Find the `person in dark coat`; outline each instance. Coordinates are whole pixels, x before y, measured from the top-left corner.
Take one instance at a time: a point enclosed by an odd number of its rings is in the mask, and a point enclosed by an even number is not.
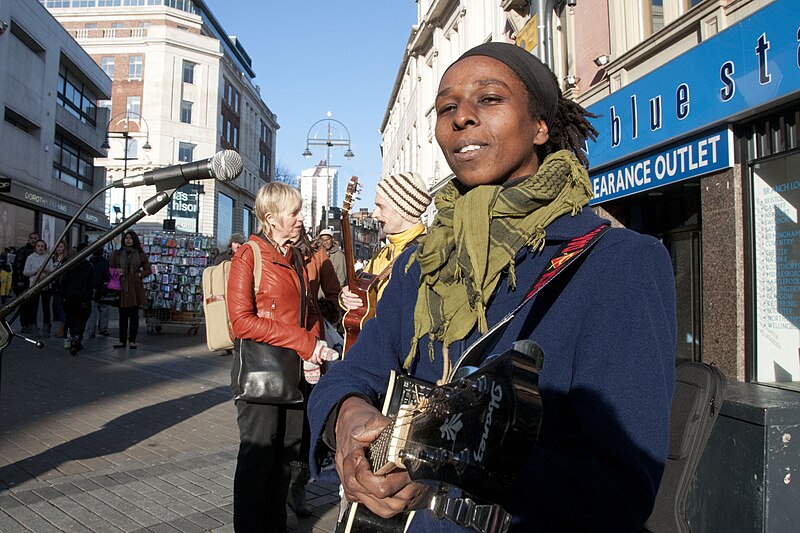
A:
[[[12,267],[12,289],[15,295],[18,296],[28,289],[30,284],[28,277],[24,275],[24,269],[28,256],[34,253],[36,243],[39,239],[39,233],[33,232],[29,234],[27,243],[16,251]],[[38,308],[38,297],[34,303],[34,298],[22,305],[19,313],[20,323],[22,333],[32,334],[36,334],[36,324]]]
[[[151,274],[151,268],[147,254],[144,253],[137,234],[132,231],[127,231],[123,236],[122,246],[113,253],[110,262],[111,268],[115,268],[120,275],[121,291],[119,313],[119,343],[112,346],[116,348],[123,348],[127,345],[131,349],[137,348],[136,339],[139,327],[139,308],[148,305],[142,279]]]
[[[563,97],[553,72],[524,49],[505,43],[485,43],[466,52],[443,74],[436,96],[436,138],[455,177],[435,195],[436,217],[421,245],[400,255],[377,309],[342,362],[332,367],[311,393],[308,409],[312,438],[310,454],[312,475],[327,481],[341,480],[347,500],[359,502],[383,519],[416,508],[408,532],[472,532],[479,511],[436,515],[425,507],[431,502],[430,486],[412,481],[406,469],[375,475],[367,458],[368,448],[390,422],[375,405],[386,389],[392,369],[431,383],[451,380],[451,366],[465,349],[515,308],[546,269],[560,259],[560,247],[599,228],[605,222],[586,207],[591,196],[584,142],[597,135],[582,107]],[[674,278],[668,252],[658,240],[623,228],[611,228],[598,242],[539,292],[500,334],[493,354],[506,351],[519,339],[531,339],[544,350],[544,363],[537,380],[544,410],[536,444],[518,446],[508,489],[495,503],[510,515],[510,532],[586,531],[616,533],[638,531],[651,512],[666,460],[669,437],[669,416],[675,380],[676,315]],[[462,429],[492,436],[481,442],[496,442],[505,428],[492,420],[490,409],[482,426]],[[458,489],[432,501],[446,500],[449,511],[472,508]],[[336,472],[320,470],[328,446],[336,449]],[[445,450],[449,439],[433,430]],[[509,445],[521,444],[517,434],[509,434]]]
[[[84,259],[64,273],[61,278],[60,289],[65,318],[64,325],[65,349],[69,349],[72,356],[77,355],[83,347],[82,342],[86,324],[91,312],[91,302],[93,293],[92,286],[92,266],[88,259]],[[83,242],[77,246],[78,253],[87,247],[87,243]]]
[[[104,255],[104,251],[102,247],[95,250],[89,261],[92,266],[92,281],[93,297],[92,310],[87,327],[87,331],[89,338],[93,338],[98,334],[102,336],[108,336],[109,312],[109,306],[100,301],[100,297],[106,289],[107,285],[110,280],[109,263],[108,259]]]
[[[212,259],[214,265],[218,265],[227,260],[232,260],[234,255],[240,246],[246,242],[245,237],[240,233],[233,233],[230,237],[225,251],[220,252],[215,254]]]

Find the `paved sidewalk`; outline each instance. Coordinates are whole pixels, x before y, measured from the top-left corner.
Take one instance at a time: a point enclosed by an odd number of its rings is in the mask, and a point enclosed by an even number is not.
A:
[[[165,325],[161,335],[146,334],[143,321],[137,350],[113,349],[114,336],[85,340],[85,349],[75,358],[62,348],[62,338],[45,339],[47,346],[41,351],[16,338],[4,353],[0,378],[0,532],[100,531],[173,532],[232,532],[232,483],[238,440],[235,409],[228,391],[230,358],[207,352],[202,327],[198,336],[186,335],[188,327]],[[289,532],[333,532],[338,499],[335,486],[312,482],[306,491],[314,516],[300,520],[289,511]],[[111,335],[117,333],[113,321]]]

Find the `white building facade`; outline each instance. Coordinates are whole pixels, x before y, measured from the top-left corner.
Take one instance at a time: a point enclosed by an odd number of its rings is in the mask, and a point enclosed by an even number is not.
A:
[[[87,54],[40,4],[23,0],[0,1],[0,62],[3,72],[0,81],[0,170],[0,251],[7,247],[24,245],[30,233],[35,231],[51,246],[83,204],[105,184],[105,170],[94,161],[104,155],[103,145],[108,115],[106,111],[95,107],[96,100],[108,98],[111,92],[111,81]],[[107,230],[109,225],[101,196],[81,214],[66,237],[70,245],[75,246],[90,232]]]
[[[430,190],[435,191],[451,178],[452,174],[434,137],[436,119],[434,105],[436,89],[443,73],[463,52],[481,43],[489,41],[512,41],[516,31],[526,22],[529,7],[527,2],[470,0],[419,0],[418,5],[418,23],[412,29],[381,126],[383,157],[382,176],[412,170],[424,178]]]
[[[310,233],[315,234],[321,229],[321,222],[327,218],[328,210],[338,202],[335,193],[338,189],[338,168],[328,166],[326,160],[321,160],[319,164],[315,167],[303,170],[298,178],[298,182],[303,202],[302,208],[305,226]]]
[[[107,169],[109,180],[135,175],[151,169],[209,158],[221,149],[232,149],[241,153],[245,169],[237,180],[230,182],[211,180],[198,181],[180,188],[169,207],[146,219],[139,226],[143,229],[170,228],[173,219],[176,230],[214,236],[222,246],[233,232],[248,234],[255,230],[254,199],[259,187],[273,178],[275,166],[275,133],[278,128],[277,118],[262,100],[250,59],[242,44],[234,37],[229,37],[202,0],[155,0],[122,2],[115,0],[40,0],[114,81],[111,100],[99,104],[109,108]],[[108,197],[107,212],[113,222],[136,211],[143,202],[155,194],[153,186],[115,191]]]

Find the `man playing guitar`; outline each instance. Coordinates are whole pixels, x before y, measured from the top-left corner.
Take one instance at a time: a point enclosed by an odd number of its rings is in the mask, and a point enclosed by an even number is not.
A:
[[[415,244],[418,238],[427,232],[420,218],[430,204],[432,200],[423,181],[415,173],[402,173],[383,178],[376,187],[375,209],[372,215],[378,222],[388,242],[373,256],[364,268],[364,272],[382,277],[375,286],[378,300],[390,278],[391,266],[396,258],[410,245]],[[345,310],[359,309],[365,303],[345,285],[340,294],[340,301]]]

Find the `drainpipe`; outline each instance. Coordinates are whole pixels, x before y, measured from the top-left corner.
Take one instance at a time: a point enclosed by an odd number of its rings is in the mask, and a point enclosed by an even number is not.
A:
[[[574,7],[578,0],[536,0],[535,12],[538,13],[537,28],[537,52],[540,60],[553,70],[554,66],[553,39],[552,17],[555,9],[561,9],[565,4]],[[531,3],[532,16],[534,13],[534,7]]]

